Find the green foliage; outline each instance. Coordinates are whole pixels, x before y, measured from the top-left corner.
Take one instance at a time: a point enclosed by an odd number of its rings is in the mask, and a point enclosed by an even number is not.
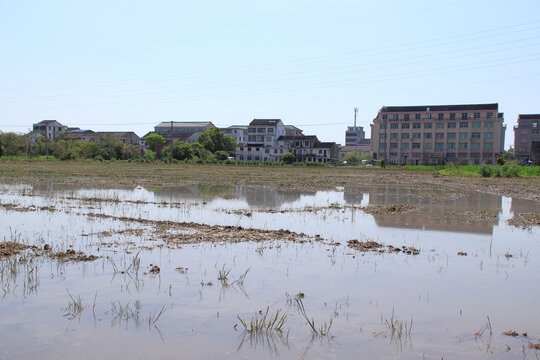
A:
[[[285,164],[289,165],[295,162],[295,157],[291,152],[287,152],[282,156],[282,160]]]
[[[0,132],[0,156],[16,156],[25,155],[27,152],[28,144],[24,136],[12,132],[4,133]]]
[[[498,165],[502,165],[501,166],[505,164],[506,160],[505,160],[504,156],[499,156],[501,157],[498,157],[496,161]]]
[[[145,143],[152,151],[156,152],[156,147],[165,143],[165,139],[162,135],[155,133],[154,133],[147,135],[145,138]]]
[[[147,149],[144,154],[143,157],[146,162],[151,162],[155,161],[156,157],[156,153],[153,151],[149,149]]]
[[[489,166],[485,165],[482,165],[479,170],[482,177],[491,177],[492,175],[492,170]]]
[[[221,151],[216,151],[214,154],[215,158],[219,160],[227,160],[228,156],[229,158],[229,153],[225,151],[219,150]]]
[[[344,159],[345,162],[346,160],[348,164],[353,165],[357,165],[363,160],[372,160],[373,158],[374,157],[370,154],[365,154],[358,152],[349,152],[351,153],[347,153]]]
[[[173,158],[179,160],[191,159],[194,155],[194,151],[191,145],[192,144],[187,143],[175,142],[173,145]]]
[[[218,151],[226,151],[229,155],[234,156],[235,153],[236,143],[235,139],[229,136],[224,135],[222,131],[218,128],[212,128],[200,134],[198,138],[198,142],[202,148],[206,149],[213,154]]]

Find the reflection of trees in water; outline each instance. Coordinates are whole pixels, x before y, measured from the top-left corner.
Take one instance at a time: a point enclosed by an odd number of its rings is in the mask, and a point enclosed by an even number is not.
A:
[[[285,203],[291,203],[300,199],[301,195],[300,191],[284,191],[271,188],[264,188],[248,187],[244,193],[245,199],[248,204],[253,207],[278,208]]]
[[[364,193],[359,191],[355,192],[349,192],[345,189],[344,195],[343,195],[345,203],[351,205],[360,205],[363,199]]]
[[[156,198],[160,200],[175,201],[186,199],[198,201],[201,200],[211,200],[217,198],[237,198],[246,201],[250,207],[280,207],[282,204],[296,201],[300,199],[301,193],[297,191],[285,191],[267,187],[245,186],[221,186],[200,184],[198,185],[188,185],[180,187],[164,188],[155,189],[154,192]]]

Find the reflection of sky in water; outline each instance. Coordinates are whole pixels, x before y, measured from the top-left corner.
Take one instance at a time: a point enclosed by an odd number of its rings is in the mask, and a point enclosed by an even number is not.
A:
[[[270,305],[285,308],[285,293],[305,292],[304,305],[319,324],[337,312],[332,329],[337,341],[310,343],[311,336],[305,322],[291,309],[289,349],[278,341],[276,347],[282,358],[298,358],[306,351],[306,358],[356,358],[361,354],[367,358],[395,358],[399,349],[387,339],[374,337],[372,332],[382,330],[380,315],[390,317],[393,308],[399,320],[414,319],[412,348],[407,343],[399,357],[404,359],[433,358],[516,358],[526,340],[502,337],[499,332],[513,329],[540,336],[539,313],[540,288],[538,281],[540,250],[537,228],[527,231],[507,226],[506,220],[521,212],[539,212],[538,203],[476,193],[458,200],[442,200],[428,197],[418,191],[401,188],[373,187],[354,193],[343,191],[304,193],[281,191],[268,188],[191,186],[173,189],[105,190],[101,189],[43,188],[0,186],[0,202],[27,206],[55,206],[58,211],[17,212],[0,209],[0,233],[3,239],[18,237],[25,241],[51,244],[56,248],[66,248],[70,243],[86,252],[108,256],[91,263],[58,265],[54,262],[39,260],[34,264],[18,264],[15,280],[2,272],[3,296],[0,300],[0,341],[3,356],[25,358],[46,357],[92,357],[177,358],[179,353],[188,358],[275,358],[269,347],[247,343],[237,352],[242,336],[232,328],[238,314],[245,317]],[[123,247],[97,250],[102,239],[95,236],[80,236],[104,230],[127,228],[128,224],[112,220],[93,219],[78,215],[90,212],[120,216],[274,229],[284,228],[343,242],[349,239],[372,238],[384,243],[413,245],[423,250],[419,256],[356,254],[345,246],[333,248],[324,244],[250,243],[229,245],[201,244],[176,250],[160,249],[140,252],[141,270],[138,278],[113,274],[111,260],[120,268],[126,269],[137,249],[126,255]],[[157,330],[127,322],[120,326],[111,326],[111,302],[132,303],[140,299],[143,316],[168,306]],[[413,203],[417,212],[395,216],[374,216],[350,209],[309,212],[263,213],[260,209],[298,210],[310,206],[349,205],[362,206],[398,203]],[[66,289],[91,305],[97,291],[96,320],[90,305],[78,321],[61,317],[68,300]],[[217,269],[224,264],[232,268],[231,281],[250,267],[244,289],[222,287],[217,280]],[[477,224],[460,224],[451,212],[494,210],[499,217]],[[494,327],[494,355],[486,351],[485,338],[476,342],[472,334],[485,324],[488,315]],[[83,202],[71,199],[84,197],[121,200],[117,203]],[[37,265],[39,284],[33,291],[28,272]],[[143,275],[151,263],[161,267],[160,276]],[[228,214],[223,210],[254,210],[251,216]],[[116,236],[117,241],[140,241],[136,236]],[[175,267],[188,267],[187,275],[178,274]],[[149,204],[134,204],[125,200],[153,202]],[[456,256],[457,251],[469,252],[467,257]],[[201,286],[201,282],[213,281],[214,286]],[[509,344],[513,350],[506,353],[504,344]]]

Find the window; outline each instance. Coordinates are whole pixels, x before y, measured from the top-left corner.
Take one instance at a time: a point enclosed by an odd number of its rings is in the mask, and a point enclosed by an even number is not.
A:
[[[424,129],[431,129],[432,127],[432,123],[424,123]]]
[[[408,123],[403,123],[401,127],[403,129],[409,129],[409,125],[411,124]]]
[[[447,145],[447,149],[455,149],[455,142],[448,142]]]
[[[382,119],[385,120],[389,119],[388,118],[388,117],[385,113],[383,116],[382,114]]]
[[[432,137],[432,133],[424,133],[424,139],[431,139]]]
[[[538,127],[538,122],[532,122],[532,127],[534,128]]]
[[[471,138],[474,139],[480,139],[480,132],[475,132],[471,133]]]
[[[460,122],[460,128],[468,128],[468,122]]]
[[[413,133],[413,134],[412,138],[414,139],[418,139],[422,136],[421,135],[420,133]]]
[[[421,114],[415,114],[415,118],[416,120],[420,120],[421,118]]]
[[[391,139],[398,139],[398,133],[391,133]]]
[[[476,119],[479,119],[480,117],[480,113],[476,112],[475,112],[473,116],[475,120]]]
[[[390,148],[398,148],[398,143],[390,143]]]
[[[260,159],[260,157],[259,156],[255,156],[254,160],[255,158],[255,161],[259,161]]]
[[[380,124],[380,129],[382,130],[387,128],[386,124]]]
[[[240,151],[243,151],[245,149],[242,147],[240,147]]]
[[[493,128],[493,122],[491,121],[489,122],[485,122],[484,125],[485,128]]]
[[[428,119],[432,119],[432,114],[430,113],[428,113],[426,117]]]
[[[270,153],[270,149],[265,149],[265,153],[268,153],[266,154]]]
[[[492,150],[493,148],[493,144],[490,142],[485,142],[484,145],[484,150]]]
[[[379,136],[380,139],[386,139],[387,135],[386,137],[387,134],[383,133],[380,133]]]
[[[277,154],[278,153],[278,149],[274,149],[274,154]]]
[[[454,122],[449,122],[448,124],[447,122],[447,127],[450,128],[456,128],[456,123]]]
[[[409,114],[405,114],[404,116],[404,120],[410,120],[410,115]]]
[[[393,129],[398,129],[398,124],[396,123],[392,123],[391,125],[390,123],[390,128]]]
[[[265,133],[266,131],[266,129],[264,128],[257,128],[257,133]]]
[[[488,112],[487,114],[487,118],[490,119],[493,117],[493,112]]]
[[[430,149],[432,148],[432,144],[431,142],[427,142],[425,143],[424,144],[424,149]]]
[[[444,148],[444,143],[435,143],[435,149],[438,150],[443,150]]]
[[[472,128],[481,128],[481,122],[472,122]]]
[[[533,136],[534,135],[540,134],[540,129],[533,129],[532,132]]]
[[[248,128],[248,133],[256,133],[256,130],[258,129],[254,128]]]
[[[438,116],[438,120],[444,120],[444,114],[443,113],[439,113]]]
[[[455,139],[456,137],[456,133],[454,132],[451,132],[447,133],[447,138],[450,139]]]
[[[484,135],[484,139],[493,139],[493,132],[485,132]]]
[[[251,152],[251,147],[248,147],[247,150],[249,152]]]
[[[397,114],[393,114],[393,117],[392,115],[393,120],[399,120],[399,115]]]
[[[456,118],[456,113],[450,113],[450,118],[451,120],[455,120]]]
[[[436,139],[444,139],[444,133],[436,133],[435,136],[436,134]]]
[[[379,148],[384,150],[386,148],[386,144],[385,142],[381,142],[380,144],[379,142]]]
[[[436,128],[439,129],[443,129],[444,127],[444,123],[436,123]]]
[[[461,119],[463,120],[467,120],[468,118],[468,113],[462,113],[461,115]]]
[[[467,143],[465,142],[460,142],[459,145],[459,149],[467,149]]]
[[[420,145],[422,144],[419,143],[412,143],[412,148],[415,149],[420,149]]]
[[[409,149],[409,143],[407,142],[405,142],[401,144],[401,149]]]
[[[480,143],[478,142],[472,142],[471,144],[471,148],[474,149],[480,149]]]
[[[409,133],[402,133],[401,136],[402,139],[409,139]]]
[[[459,134],[459,138],[462,139],[467,139],[468,137],[468,133],[466,132],[460,132]]]
[[[413,129],[420,129],[421,127],[421,123],[413,123]]]
[[[274,133],[274,128],[267,128],[267,133]]]

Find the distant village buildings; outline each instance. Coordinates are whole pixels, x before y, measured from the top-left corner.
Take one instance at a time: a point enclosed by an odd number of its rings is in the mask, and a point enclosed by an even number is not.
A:
[[[506,127],[503,114],[496,103],[484,104],[401,106],[382,106],[371,125],[371,139],[367,138],[363,127],[356,124],[356,108],[354,126],[347,127],[345,134],[345,145],[321,141],[314,135],[305,135],[302,129],[292,125],[285,125],[281,119],[254,119],[247,125],[236,125],[220,128],[223,133],[234,138],[237,144],[235,158],[242,161],[279,162],[286,153],[291,152],[297,162],[334,163],[352,153],[366,154],[393,164],[417,164],[434,165],[450,162],[461,164],[495,164],[496,160],[504,151],[504,138]],[[26,135],[30,145],[40,140],[54,141],[59,139],[89,141],[100,141],[107,138],[120,139],[124,144],[145,146],[144,139],[150,134],[156,133],[162,135],[167,142],[174,141],[196,143],[200,134],[215,127],[211,121],[168,121],[157,124],[154,129],[141,138],[133,131],[115,132],[95,131],[68,127],[55,120],[44,120],[33,125],[33,131]],[[514,152],[518,160],[540,164],[540,114],[520,114],[514,130],[515,143]]]

